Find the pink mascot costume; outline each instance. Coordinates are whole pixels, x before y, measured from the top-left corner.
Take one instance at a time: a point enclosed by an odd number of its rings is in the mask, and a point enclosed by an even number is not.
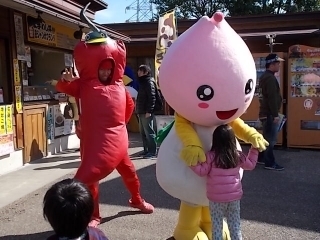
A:
[[[92,220],[90,226],[96,226],[100,223],[99,202],[99,195],[98,193],[99,181],[107,176],[116,169],[123,179],[125,185],[130,192],[132,197],[129,201],[130,206],[139,209],[144,213],[153,213],[153,206],[145,202],[140,195],[140,183],[133,164],[128,155],[128,136],[126,126],[134,110],[134,104],[130,94],[126,90],[122,81],[126,60],[126,49],[123,41],[116,41],[108,37],[106,33],[97,28],[84,14],[90,3],[80,13],[82,21],[86,22],[93,31],[87,34],[85,40],[78,43],[74,50],[74,57],[76,66],[79,73],[79,78],[68,81],[61,79],[56,85],[56,89],[67,94],[79,99],[79,106],[81,114],[81,164],[75,176],[75,178],[86,184],[90,189],[94,198],[95,204],[95,208]],[[109,71],[108,75],[101,76],[101,71]]]
[[[212,142],[212,135],[216,127],[223,124],[229,124],[233,129],[237,137],[253,145],[260,150],[264,150],[267,144],[262,135],[247,125],[239,118],[248,108],[252,100],[256,83],[256,70],[253,57],[245,43],[241,38],[230,26],[225,20],[222,13],[216,12],[212,18],[204,17],[183,33],[170,47],[164,57],[159,74],[159,82],[162,93],[167,102],[176,112],[174,125],[160,146],[157,163],[157,180],[161,187],[170,195],[181,200],[178,222],[174,231],[174,239],[179,240],[209,240],[212,236],[212,226],[206,193],[206,179],[198,176],[189,167],[205,160],[204,155],[211,148]],[[230,239],[227,226],[225,223],[223,236],[217,236],[217,239]],[[242,150],[238,142],[238,150]],[[219,182],[219,177],[215,180]]]

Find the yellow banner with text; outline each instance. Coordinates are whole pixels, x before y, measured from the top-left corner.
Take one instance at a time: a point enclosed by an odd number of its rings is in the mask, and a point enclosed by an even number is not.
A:
[[[176,39],[177,37],[177,30],[175,12],[174,10],[172,11],[167,13],[160,17],[159,16],[158,25],[158,31],[156,47],[155,60],[155,78],[157,82],[157,83],[159,87],[159,80],[158,75],[162,60],[167,50]]]

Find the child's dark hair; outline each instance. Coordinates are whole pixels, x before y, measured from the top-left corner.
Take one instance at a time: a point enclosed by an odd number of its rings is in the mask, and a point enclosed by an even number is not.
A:
[[[77,238],[84,234],[93,214],[94,207],[92,195],[85,185],[74,179],[65,179],[53,185],[45,194],[43,202],[43,213],[44,217],[50,224],[58,237]]]
[[[239,158],[239,154],[237,150],[236,139],[235,135],[232,129],[229,125],[222,125],[218,127],[215,130],[213,134],[212,145],[211,152],[212,150],[215,154],[215,160],[214,158],[215,165],[219,168],[225,169],[234,168],[238,166],[240,157]]]

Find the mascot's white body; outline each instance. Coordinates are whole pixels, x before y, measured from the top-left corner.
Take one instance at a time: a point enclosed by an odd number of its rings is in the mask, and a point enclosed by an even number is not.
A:
[[[195,174],[182,160],[180,156],[180,153],[182,149],[182,145],[181,141],[177,135],[174,126],[161,145],[161,147],[158,155],[157,168],[157,179],[159,184],[166,192],[172,196],[188,203],[204,206],[208,206],[209,204],[206,194],[206,179]],[[193,125],[203,145],[205,152],[211,149],[212,135],[215,127],[205,127],[197,125]],[[241,150],[240,144],[238,142],[238,149]],[[241,175],[243,172],[241,169]]]
[[[172,108],[184,118],[191,122],[202,143],[204,151],[210,150],[212,142],[212,133],[217,126],[230,123],[241,116],[249,106],[252,100],[256,83],[256,72],[254,60],[248,48],[242,39],[229,25],[225,20],[222,13],[215,13],[212,18],[204,17],[180,36],[168,50],[163,60],[159,73],[159,80],[160,88],[165,99]],[[156,173],[159,184],[169,194],[187,204],[180,208],[179,222],[174,234],[175,240],[206,240],[211,238],[211,225],[206,194],[206,179],[197,176],[185,163],[179,156],[182,149],[182,143],[173,127],[161,145],[159,149]],[[206,227],[198,225],[202,221],[207,223]],[[238,142],[239,151],[241,149]]]

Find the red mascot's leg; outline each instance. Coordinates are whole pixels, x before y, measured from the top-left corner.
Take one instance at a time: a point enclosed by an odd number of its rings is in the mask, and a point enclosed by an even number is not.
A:
[[[132,198],[129,201],[130,206],[141,210],[141,212],[146,213],[148,214],[153,212],[154,211],[154,207],[143,199],[141,198],[140,191],[140,182],[139,180],[134,166],[128,155],[120,162],[120,163],[116,168],[123,180],[125,185],[131,194]]]
[[[88,185],[89,190],[90,190],[93,197],[94,203],[94,210],[91,222],[90,222],[89,226],[93,227],[97,227],[99,224],[101,220],[99,209],[99,182],[93,184],[92,185]]]
[[[94,212],[92,218],[92,219],[89,225],[92,227],[97,227],[97,225],[99,225],[101,217],[100,218],[99,207],[99,180],[110,174],[113,170],[109,170],[109,172],[97,172],[93,170],[95,169],[90,169],[90,163],[88,166],[88,159],[85,159],[82,154],[84,149],[82,147],[81,149],[81,163],[76,174],[74,178],[77,179],[87,185],[89,189],[90,190],[94,200]]]

